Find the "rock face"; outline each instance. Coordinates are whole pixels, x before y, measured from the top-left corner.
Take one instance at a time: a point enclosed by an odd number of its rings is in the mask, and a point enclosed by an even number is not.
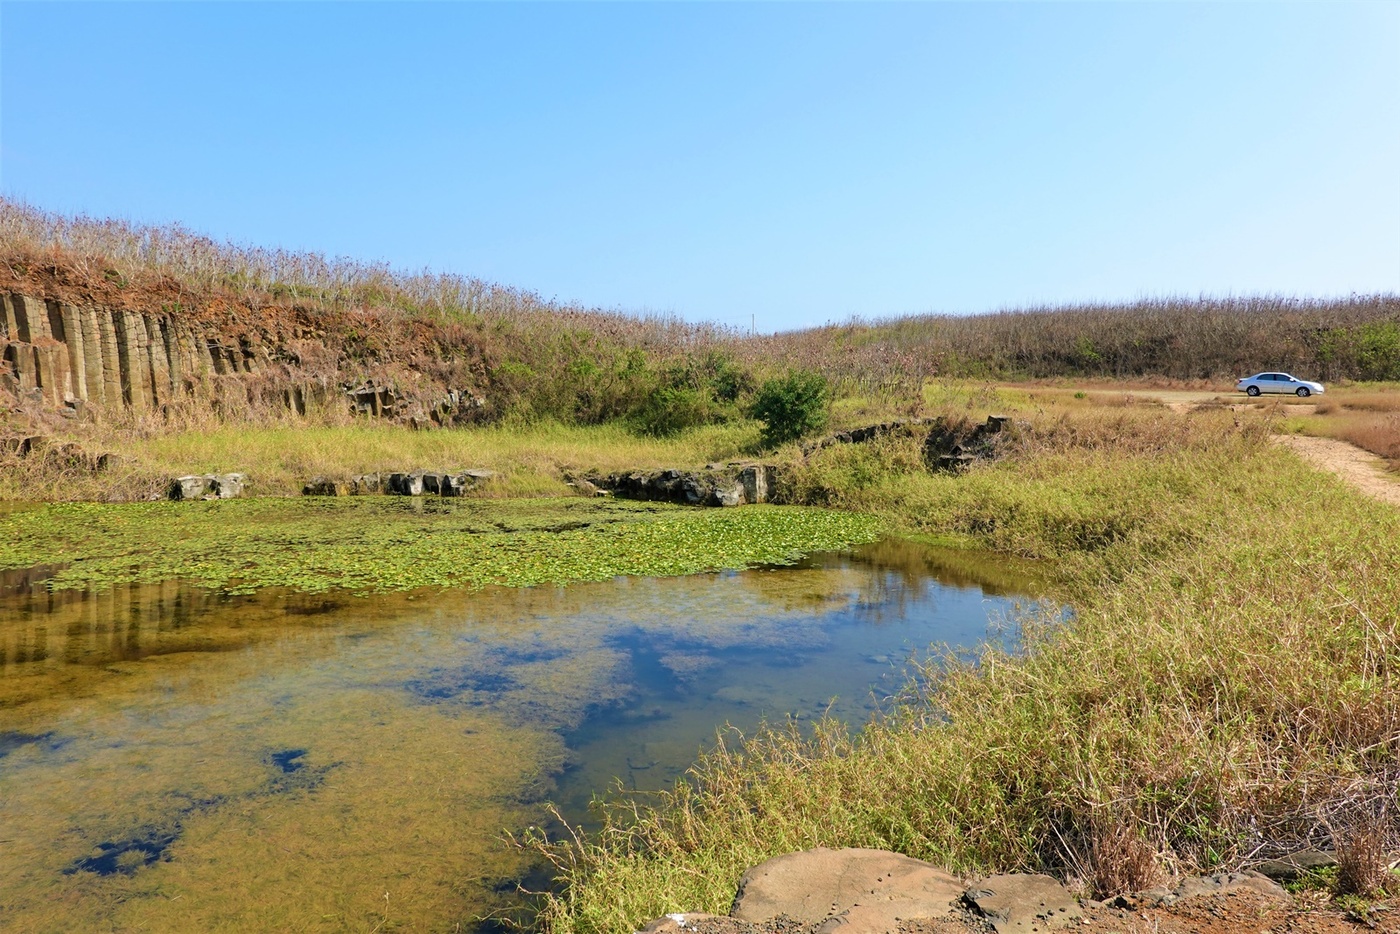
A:
[[[806,924],[818,925],[818,932],[895,932],[900,920],[951,916],[965,888],[955,877],[929,863],[885,851],[854,848],[833,849],[819,848],[777,857],[750,869],[742,878],[730,914],[740,920],[760,922],[784,915]]]
[[[369,378],[341,370],[339,362],[327,362],[324,342],[309,340],[304,321],[277,333],[258,333],[244,324],[226,327],[165,304],[147,312],[93,306],[0,291],[0,389],[37,408],[74,416],[117,410],[155,414],[200,392],[216,411],[248,405],[282,406],[304,416],[311,406],[329,406],[371,417],[435,426],[473,422],[484,414],[487,401],[475,392],[440,384],[425,389],[412,372],[406,392],[392,375]],[[458,371],[444,379],[484,382],[489,378],[479,361],[473,374]],[[303,356],[318,357],[318,364],[307,368]]]
[[[702,471],[682,471],[674,469],[617,473],[605,476],[589,475],[584,481],[592,488],[607,491],[620,498],[639,500],[672,502],[690,505],[719,507],[770,502],[775,469],[765,465],[749,464],[710,465]]]

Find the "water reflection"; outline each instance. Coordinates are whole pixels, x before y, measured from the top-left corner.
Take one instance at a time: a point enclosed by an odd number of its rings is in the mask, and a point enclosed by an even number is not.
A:
[[[580,820],[590,797],[617,779],[629,787],[656,788],[674,781],[725,721],[747,729],[764,716],[835,714],[857,720],[900,684],[902,659],[933,642],[970,645],[986,637],[989,619],[1009,610],[1015,579],[905,542],[886,542],[855,553],[817,556],[793,568],[519,590],[355,598],[275,593],[228,598],[174,583],[91,593],[48,593],[44,569],[0,577],[0,915],[6,928],[49,932],[91,928],[163,930],[366,929],[450,930],[499,904],[529,865],[500,843],[501,831],[540,821],[547,798]]]

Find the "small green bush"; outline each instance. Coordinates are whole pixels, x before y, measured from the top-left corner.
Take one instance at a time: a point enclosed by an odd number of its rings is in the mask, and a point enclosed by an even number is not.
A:
[[[751,408],[752,415],[765,423],[761,436],[764,444],[772,446],[813,434],[823,429],[827,422],[831,391],[825,377],[818,373],[807,371],[794,371],[783,377],[766,381],[757,392]]]

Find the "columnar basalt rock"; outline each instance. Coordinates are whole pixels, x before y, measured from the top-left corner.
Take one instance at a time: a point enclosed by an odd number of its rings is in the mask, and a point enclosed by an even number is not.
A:
[[[95,313],[101,351],[102,373],[105,401],[112,406],[124,405],[123,385],[120,373],[120,359],[117,336],[112,313],[103,309]]]
[[[254,318],[211,314],[209,309],[189,310],[167,302],[157,310],[106,307],[70,294],[61,298],[0,291],[0,392],[8,403],[70,416],[95,417],[126,411],[141,415],[171,416],[185,402],[235,417],[243,407],[283,406],[299,416],[337,407],[373,418],[436,427],[478,421],[490,412],[484,397],[459,383],[461,356],[453,357],[450,384],[422,379],[420,368],[437,349],[404,348],[402,359],[385,361],[350,358],[325,339],[315,320],[296,319],[303,311],[281,307],[264,332]],[[484,361],[474,363],[483,382],[489,379]],[[303,363],[306,348],[312,348],[310,363]]]
[[[46,305],[42,300],[22,295],[12,295],[17,325],[18,341],[35,343],[43,339],[51,339],[52,335],[49,328],[48,311]]]
[[[99,405],[106,403],[105,383],[103,373],[103,358],[100,334],[95,311],[89,307],[76,309],[78,329],[82,338],[82,349],[81,358],[83,373],[84,399]]]
[[[20,340],[18,336],[19,331],[12,296],[8,294],[0,294],[0,334],[0,338],[7,342]]]

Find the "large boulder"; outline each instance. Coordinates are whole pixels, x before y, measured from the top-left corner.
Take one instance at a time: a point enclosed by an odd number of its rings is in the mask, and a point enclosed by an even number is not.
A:
[[[390,473],[383,481],[383,492],[396,495],[417,496],[429,494],[453,498],[475,489],[495,478],[497,474],[493,471],[476,468],[454,472],[416,470],[411,472]],[[366,475],[355,479],[364,487],[364,492],[378,491],[380,475]]]
[[[893,934],[903,920],[953,917],[965,887],[952,875],[930,863],[886,851],[858,848],[816,849],[775,857],[749,870],[743,875],[730,913],[734,918],[754,922],[768,921],[783,915],[807,925],[817,925],[822,934],[843,931],[877,934],[888,931]]]

